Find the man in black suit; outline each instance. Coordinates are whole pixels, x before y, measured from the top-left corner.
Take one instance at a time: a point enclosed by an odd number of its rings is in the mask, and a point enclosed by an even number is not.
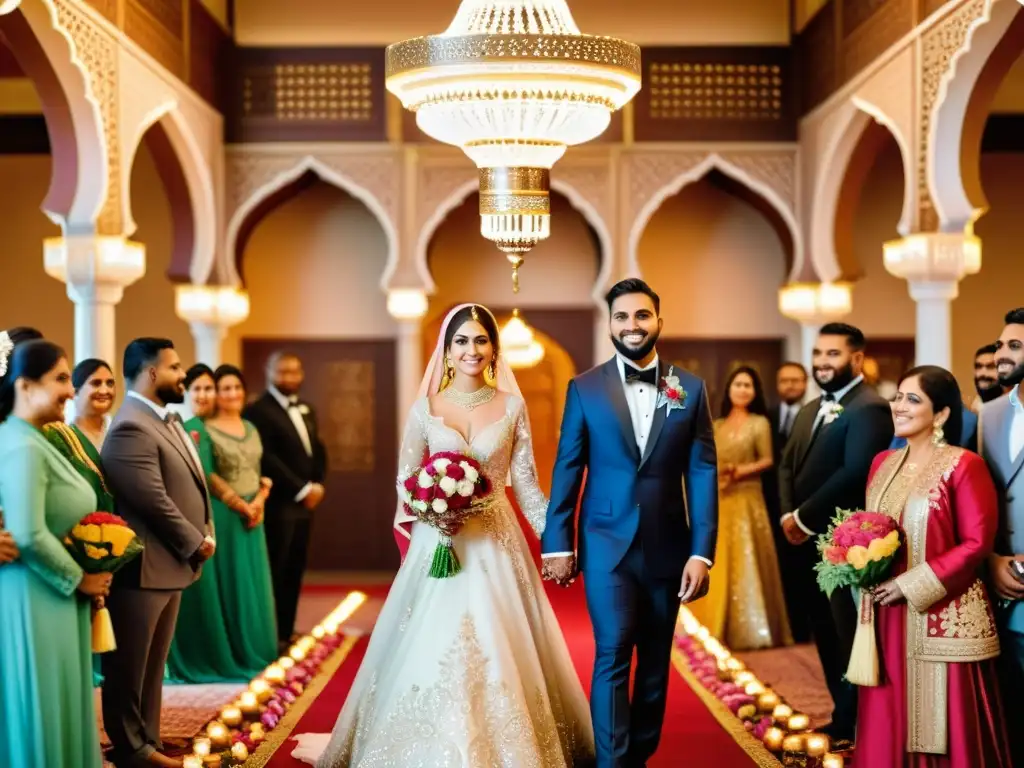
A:
[[[273,483],[265,508],[265,527],[276,603],[279,639],[283,646],[292,640],[299,596],[306,563],[312,511],[321,503],[325,492],[323,484],[326,470],[326,452],[318,435],[316,415],[312,407],[298,396],[304,377],[301,360],[293,354],[277,351],[267,362],[267,391],[245,409],[243,416],[257,427],[263,446],[262,471]]]
[[[780,489],[783,533],[803,561],[803,604],[807,607],[817,648],[834,705],[831,725],[826,730],[835,742],[852,742],[856,721],[856,688],[843,680],[851,653],[858,615],[851,589],[835,590],[830,601],[818,588],[813,567],[818,558],[815,543],[818,535],[825,532],[838,509],[856,510],[864,508],[868,475],[875,455],[887,449],[894,433],[890,405],[863,381],[862,371],[866,342],[861,330],[839,322],[822,326],[813,353],[813,376],[824,394],[801,409],[780,465]]]
[[[788,615],[794,640],[798,643],[811,642],[811,628],[805,605],[800,602],[800,582],[805,578],[796,550],[788,544],[782,532],[778,469],[781,463],[784,448],[788,441],[807,393],[808,383],[808,372],[801,363],[789,361],[782,364],[777,370],[776,379],[778,402],[769,409],[768,416],[772,428],[773,466],[762,474],[763,492],[774,534]]]

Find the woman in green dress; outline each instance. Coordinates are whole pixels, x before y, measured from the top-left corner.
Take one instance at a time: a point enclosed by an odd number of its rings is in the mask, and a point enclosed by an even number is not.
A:
[[[220,595],[218,567],[221,552],[205,563],[200,579],[183,592],[176,630],[167,664],[167,682],[192,684],[247,681],[260,673],[265,665],[245,665],[237,661],[228,636],[227,617]],[[215,410],[216,392],[213,370],[204,364],[196,364],[187,371],[185,383],[193,416],[183,426],[194,441],[209,483],[214,471],[213,446],[203,421]],[[215,531],[219,538],[221,519],[226,515],[215,496],[213,503]]]
[[[75,421],[70,425],[61,420],[45,426],[43,432],[45,437],[72,465],[94,490],[97,502],[95,511],[114,513],[114,500],[104,480],[100,452],[107,428],[109,415],[116,397],[116,382],[110,365],[103,360],[92,358],[79,362],[72,373],[72,384],[75,391],[74,405]],[[97,654],[93,660],[93,686],[101,686],[103,678],[100,669],[100,658]]]
[[[217,567],[219,586],[229,638],[237,660],[247,666],[263,667],[277,659],[278,649],[275,607],[267,547],[263,529],[264,504],[270,489],[270,480],[261,476],[262,442],[254,425],[241,417],[246,401],[246,388],[242,372],[234,366],[222,365],[214,373],[217,389],[215,414],[204,422],[213,447],[215,470],[210,477],[210,486],[218,501],[213,504],[218,537]]]
[[[0,765],[22,768],[101,768],[102,762],[92,686],[91,600],[109,594],[111,574],[84,574],[64,546],[63,539],[82,518],[97,509],[96,496],[91,486],[43,436],[43,425],[62,419],[64,405],[74,394],[66,354],[51,342],[36,340],[21,344],[12,352],[0,347],[0,497],[3,501],[6,525],[20,551],[20,560],[0,568],[0,595],[4,596],[0,632]]]

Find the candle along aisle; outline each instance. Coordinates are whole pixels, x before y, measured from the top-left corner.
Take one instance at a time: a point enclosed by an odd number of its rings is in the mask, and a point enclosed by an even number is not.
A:
[[[684,658],[692,678],[718,699],[744,726],[745,730],[758,740],[770,751],[776,753],[785,765],[798,765],[819,768],[843,768],[842,756],[828,754],[829,742],[827,737],[810,731],[810,719],[806,714],[797,712],[775,691],[718,641],[695,618],[685,606],[680,607],[675,646]]]

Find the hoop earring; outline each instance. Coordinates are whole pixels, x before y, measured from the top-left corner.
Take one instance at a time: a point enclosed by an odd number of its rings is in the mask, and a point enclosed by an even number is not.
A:
[[[934,426],[932,440],[933,444],[937,446],[942,446],[946,444],[943,426],[937,422]]]

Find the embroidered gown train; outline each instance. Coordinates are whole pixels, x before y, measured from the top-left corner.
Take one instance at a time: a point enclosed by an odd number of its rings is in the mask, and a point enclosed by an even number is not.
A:
[[[495,491],[484,511],[469,520],[453,540],[463,571],[448,580],[427,577],[439,534],[419,521],[413,524],[410,546],[376,624],[363,662],[325,750],[326,735],[305,734],[293,756],[324,768],[401,766],[411,768],[557,768],[594,755],[593,737],[588,704],[515,513],[504,492],[508,472],[517,502],[536,534],[543,532],[547,501],[538,485],[525,406],[519,397],[508,395],[504,416],[479,432],[471,442],[430,412],[427,398],[416,401],[406,428],[399,465],[406,474],[438,450],[467,453],[479,460]]]

